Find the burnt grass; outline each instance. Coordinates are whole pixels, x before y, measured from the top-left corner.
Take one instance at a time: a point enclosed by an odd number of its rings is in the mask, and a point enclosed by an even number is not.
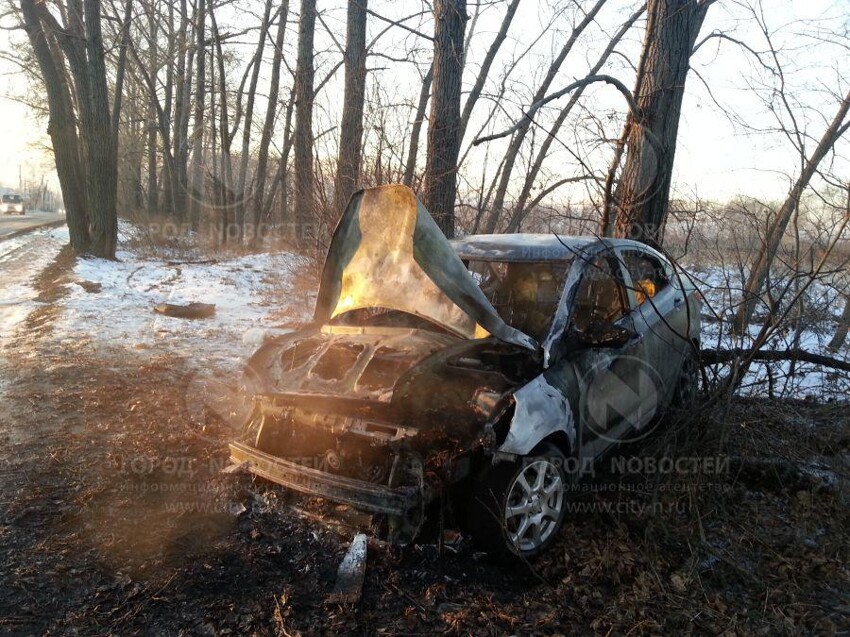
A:
[[[85,342],[58,350],[37,340],[15,343],[15,357],[7,356],[0,442],[0,634],[278,635],[351,634],[702,634],[749,635],[846,634],[850,627],[850,496],[846,482],[850,432],[847,406],[744,401],[701,409],[641,445],[620,451],[629,472],[602,466],[590,483],[595,490],[580,494],[555,547],[529,569],[509,569],[492,563],[465,540],[452,550],[425,543],[398,549],[371,541],[363,596],[356,605],[326,605],[351,534],[292,510],[316,511],[316,505],[248,475],[225,474],[227,430],[221,426],[195,427],[186,404],[192,375],[183,359],[148,352],[98,351]],[[673,470],[659,461],[665,458],[687,459]]]

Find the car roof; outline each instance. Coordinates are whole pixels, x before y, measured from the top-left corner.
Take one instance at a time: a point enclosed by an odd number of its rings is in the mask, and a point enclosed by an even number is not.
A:
[[[633,248],[656,254],[656,252],[644,244],[633,240],[624,239],[602,238],[594,236],[574,236],[551,233],[514,233],[512,234],[491,234],[471,235],[450,241],[459,256],[463,259],[504,261],[515,262],[547,262],[572,260],[577,252],[592,252],[605,246]]]

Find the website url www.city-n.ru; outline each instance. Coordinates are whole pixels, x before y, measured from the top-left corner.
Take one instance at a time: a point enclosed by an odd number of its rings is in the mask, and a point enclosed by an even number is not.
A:
[[[687,513],[687,506],[684,501],[668,502],[643,502],[630,500],[614,502],[608,501],[570,501],[566,503],[566,510],[568,514],[579,514],[602,513],[624,515],[656,515],[679,514]]]

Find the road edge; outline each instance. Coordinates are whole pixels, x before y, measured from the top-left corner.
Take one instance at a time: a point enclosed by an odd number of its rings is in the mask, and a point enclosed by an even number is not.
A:
[[[2,242],[37,230],[66,225],[66,219],[62,217],[62,219],[50,221],[46,221],[32,226],[9,233],[9,234],[0,236],[0,242]]]

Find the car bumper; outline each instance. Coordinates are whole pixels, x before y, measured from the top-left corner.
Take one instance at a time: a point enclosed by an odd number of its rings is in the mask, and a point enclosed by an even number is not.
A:
[[[329,473],[301,465],[263,452],[244,443],[234,442],[229,445],[232,462],[244,466],[249,472],[299,492],[325,498],[329,500],[349,505],[365,511],[390,515],[403,515],[416,505],[420,497],[419,490],[414,487],[403,487],[393,488]]]

